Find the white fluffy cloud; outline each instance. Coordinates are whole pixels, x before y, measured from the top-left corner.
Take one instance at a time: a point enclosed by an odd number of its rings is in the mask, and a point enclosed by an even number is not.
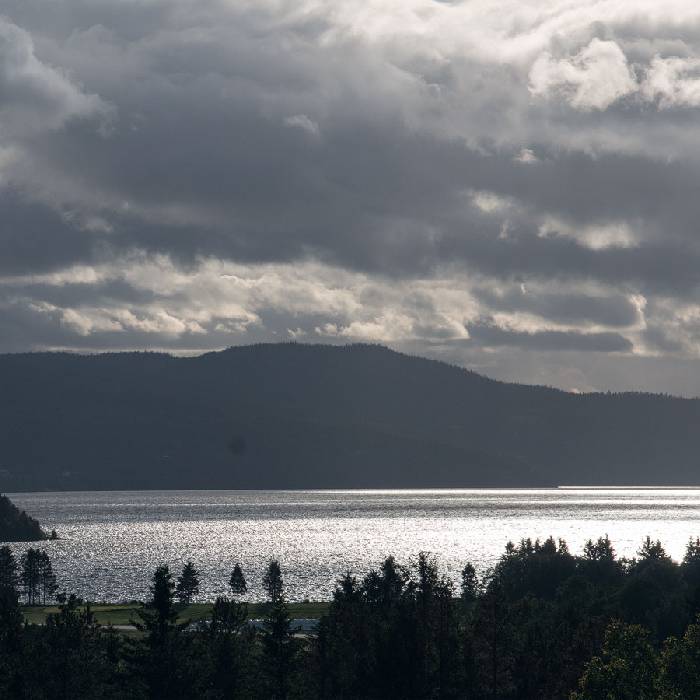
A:
[[[537,96],[560,93],[575,108],[584,110],[605,109],[617,100],[637,90],[637,85],[626,58],[618,44],[613,41],[605,41],[595,38],[574,56],[568,59],[554,59],[548,51],[540,55],[531,68],[529,76],[531,92]]]
[[[700,58],[672,57],[663,58],[657,55],[651,61],[645,82],[642,87],[643,93],[646,98],[653,101],[658,100],[660,108],[683,107],[695,107],[700,106]]]

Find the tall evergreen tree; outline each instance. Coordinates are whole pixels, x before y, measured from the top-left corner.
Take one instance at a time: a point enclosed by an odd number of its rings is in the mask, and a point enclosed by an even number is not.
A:
[[[686,552],[681,565],[681,572],[688,589],[688,603],[691,611],[695,617],[700,613],[700,537],[695,539],[691,538],[688,543],[686,548]]]
[[[460,673],[459,652],[460,642],[458,625],[453,602],[453,583],[448,579],[442,577],[435,590],[435,618],[434,622],[435,632],[435,643],[437,654],[437,665],[435,683],[437,687],[437,697],[442,698],[452,698],[458,695],[458,680]]]
[[[21,557],[21,580],[28,606],[35,605],[39,598],[41,591],[42,559],[40,550],[31,548]]]
[[[615,551],[607,534],[606,533],[605,537],[601,537],[594,543],[590,538],[586,543],[584,547],[584,557],[589,560],[594,561],[599,561],[608,559],[611,560],[615,558]]]
[[[243,595],[247,593],[247,584],[243,573],[240,564],[236,563],[232,571],[229,582],[229,586],[233,595],[235,596],[239,595]]]
[[[153,700],[173,700],[177,698],[188,698],[192,696],[189,660],[191,656],[187,649],[188,635],[183,635],[182,630],[186,624],[177,625],[177,612],[174,601],[175,593],[175,585],[168,566],[164,565],[157,568],[153,576],[150,589],[151,597],[140,614],[142,622],[136,626],[146,633],[147,652],[136,659],[137,668],[144,676],[148,687],[149,697]]]
[[[7,586],[0,588],[0,697],[4,698],[25,697],[22,687],[22,662],[23,640],[23,616],[19,604],[16,588]]]
[[[17,595],[20,579],[17,562],[10,547],[8,546],[2,546],[0,549],[0,590],[9,591]]]
[[[647,536],[637,553],[640,559],[644,561],[653,561],[668,560],[669,558],[664,548],[659,540],[653,541],[651,540],[650,536]]]
[[[385,603],[392,603],[397,601],[400,597],[408,577],[406,571],[396,564],[395,558],[389,555],[381,565],[380,574],[380,587],[382,598]]]
[[[38,556],[39,576],[39,587],[43,605],[46,605],[47,599],[52,599],[58,588],[55,575],[53,571],[51,562],[49,556],[45,551],[41,551]]]
[[[462,600],[466,603],[470,603],[475,600],[479,591],[479,584],[475,569],[471,563],[466,563],[461,572],[461,582],[460,587]]]
[[[283,588],[283,582],[280,565],[277,560],[271,560],[268,565],[266,572],[263,578],[263,584],[271,602],[275,602],[281,597]]]
[[[419,697],[427,696],[436,684],[435,671],[437,660],[437,647],[435,643],[435,627],[438,622],[438,614],[435,594],[440,582],[435,558],[424,552],[420,552],[415,566],[416,572],[416,579],[410,581],[406,603],[412,604],[415,600],[416,613],[409,609],[409,616],[413,618],[411,626],[415,631],[415,647],[413,651],[414,659],[410,665],[414,683],[414,689]]]
[[[369,690],[372,684],[371,678],[374,667],[375,650],[369,640],[371,631],[368,623],[370,608],[375,608],[378,596],[373,594],[371,605],[364,586],[358,585],[357,579],[348,571],[336,584],[332,602],[327,615],[321,620],[317,642],[319,654],[321,696],[325,698],[342,697],[361,697],[363,692],[369,695]]]
[[[175,585],[172,579],[172,575],[167,565],[162,565],[157,568],[153,575],[150,590],[151,597],[140,614],[143,628],[149,633],[149,638],[156,640],[165,639],[169,630],[176,624],[177,612],[174,605]]]
[[[188,561],[183,568],[182,573],[178,578],[175,593],[179,601],[183,604],[190,604],[192,600],[199,592],[199,573],[196,569],[191,561]]]
[[[278,561],[272,560],[265,578],[265,583],[270,601],[264,621],[264,628],[262,642],[263,651],[262,666],[263,674],[267,681],[266,698],[273,700],[285,700],[290,696],[291,682],[297,648],[292,632],[289,611],[284,597],[282,580]]]
[[[205,651],[208,673],[207,685],[211,690],[212,697],[228,700],[250,698],[253,694],[253,688],[249,686],[249,671],[252,652],[254,648],[255,632],[254,628],[248,624],[248,616],[247,605],[224,597],[218,597],[213,605],[210,624],[205,628]]]
[[[17,684],[21,685],[20,664],[20,658],[22,647],[22,631],[23,617],[18,600],[19,596],[18,587],[20,580],[17,563],[9,546],[2,546],[0,550],[0,697],[21,697],[22,690]]]

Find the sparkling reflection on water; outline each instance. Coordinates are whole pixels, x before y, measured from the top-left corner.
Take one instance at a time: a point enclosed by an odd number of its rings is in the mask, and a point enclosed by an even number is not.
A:
[[[171,491],[36,493],[10,495],[12,500],[61,536],[60,541],[41,543],[51,556],[62,588],[98,602],[142,599],[146,594],[150,575],[158,564],[167,563],[176,571],[190,558],[202,572],[200,599],[209,600],[224,592],[233,563],[240,562],[248,580],[251,600],[261,598],[260,580],[266,563],[272,556],[281,560],[289,600],[329,598],[336,580],[346,569],[361,575],[391,553],[404,564],[422,550],[437,554],[443,571],[457,581],[464,562],[472,561],[481,572],[496,562],[508,540],[552,536],[566,539],[572,552],[580,551],[586,539],[609,534],[620,556],[633,556],[646,534],[660,539],[674,558],[681,558],[689,537],[700,535],[700,489],[572,489],[499,490],[243,491]],[[18,554],[26,545],[15,545]]]

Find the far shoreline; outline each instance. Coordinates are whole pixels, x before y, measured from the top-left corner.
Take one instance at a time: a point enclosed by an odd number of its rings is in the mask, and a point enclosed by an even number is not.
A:
[[[612,490],[626,491],[635,490],[655,491],[692,490],[700,490],[700,485],[590,485],[563,484],[548,486],[535,485],[531,486],[461,486],[407,487],[403,486],[391,487],[337,487],[262,488],[258,489],[250,488],[151,488],[52,490],[9,491],[3,492],[9,497],[17,497],[41,494],[50,495],[72,494],[133,493],[330,493],[344,493],[355,494],[370,493],[374,494],[389,493],[481,492],[498,491],[563,491],[584,490],[589,491]]]

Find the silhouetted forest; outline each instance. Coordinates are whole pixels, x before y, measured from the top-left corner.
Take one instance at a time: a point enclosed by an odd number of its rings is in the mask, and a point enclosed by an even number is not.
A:
[[[6,491],[60,489],[536,486],[566,484],[698,484],[700,401],[653,395],[575,395],[551,389],[501,383],[443,363],[406,356],[378,346],[357,345],[341,347],[281,344],[241,347],[186,359],[151,353],[128,353],[85,356],[66,354],[0,355],[0,487]]]
[[[461,698],[479,700],[687,700],[700,697],[700,540],[690,540],[682,564],[670,560],[660,542],[646,538],[634,560],[618,559],[607,536],[587,543],[581,556],[573,556],[563,541],[524,541],[508,547],[493,570],[481,580],[467,562],[457,583],[442,576],[436,560],[423,552],[404,567],[391,557],[360,579],[349,573],[339,580],[328,611],[313,634],[297,634],[284,593],[284,570],[277,561],[270,562],[263,580],[268,600],[259,630],[248,622],[245,574],[236,565],[229,583],[231,595],[216,599],[209,619],[193,625],[178,620],[178,611],[196,591],[200,574],[190,561],[176,580],[166,565],[154,572],[148,602],[135,622],[136,632],[126,633],[98,626],[90,608],[73,596],[59,594],[60,608],[42,625],[26,625],[17,598],[40,595],[42,583],[26,572],[35,564],[45,572],[48,563],[38,550],[29,550],[18,563],[8,547],[0,548],[0,697],[62,699],[91,698],[238,698],[351,700]],[[56,583],[50,572],[48,585],[55,591]]]
[[[47,538],[40,525],[37,520],[28,515],[25,511],[20,511],[11,501],[7,496],[0,494],[0,542],[39,541]]]

